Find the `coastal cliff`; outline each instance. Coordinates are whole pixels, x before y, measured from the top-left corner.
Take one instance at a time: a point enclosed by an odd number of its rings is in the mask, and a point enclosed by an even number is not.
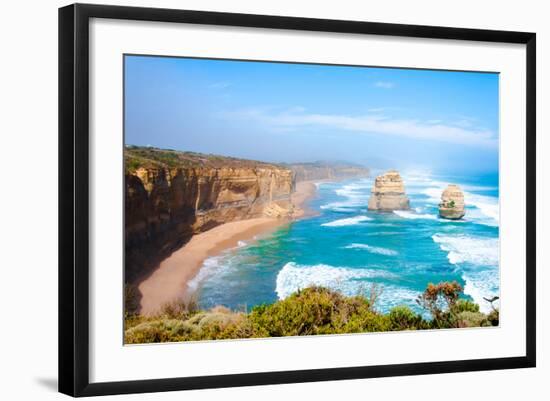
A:
[[[461,219],[465,214],[465,210],[464,195],[462,191],[458,185],[451,184],[442,192],[441,202],[439,205],[439,211],[440,217],[453,220]]]
[[[406,195],[403,181],[399,173],[393,169],[384,174],[376,177],[374,185],[372,189],[368,204],[368,209],[378,211],[406,210],[410,208],[409,204],[409,200]]]
[[[365,167],[353,164],[347,163],[311,162],[313,163],[301,163],[289,164],[288,166],[294,173],[296,182],[319,180],[333,179],[337,180],[356,177],[368,177],[370,173],[369,169]]]
[[[293,172],[285,167],[268,163],[187,152],[128,146],[125,150],[125,212],[126,282],[148,272],[172,252],[180,247],[194,235],[224,223],[264,216],[282,218],[293,217],[294,209],[291,202],[291,195],[295,186]]]

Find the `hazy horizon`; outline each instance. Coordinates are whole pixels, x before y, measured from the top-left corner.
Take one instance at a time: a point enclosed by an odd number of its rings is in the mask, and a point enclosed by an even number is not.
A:
[[[381,169],[390,168],[442,172],[487,174],[498,172],[498,74],[482,73],[317,65],[139,56],[125,56],[125,144],[214,154],[265,161],[290,163],[325,161],[353,163]]]

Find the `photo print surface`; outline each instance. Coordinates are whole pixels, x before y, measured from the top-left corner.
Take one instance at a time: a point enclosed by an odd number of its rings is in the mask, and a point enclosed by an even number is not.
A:
[[[499,77],[498,73],[449,71],[128,55],[124,59],[125,295],[125,344],[129,344],[417,330],[492,327],[499,326]]]

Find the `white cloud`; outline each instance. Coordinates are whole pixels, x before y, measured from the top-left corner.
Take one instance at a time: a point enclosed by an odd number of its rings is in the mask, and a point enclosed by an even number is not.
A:
[[[378,81],[374,83],[374,86],[378,88],[389,89],[391,89],[395,87],[396,86],[395,83],[387,81]]]
[[[254,121],[268,128],[285,131],[307,128],[327,128],[335,130],[350,132],[356,132],[360,134],[375,134],[388,135],[421,140],[428,140],[482,147],[496,147],[499,142],[492,131],[484,129],[466,128],[444,123],[439,120],[430,120],[424,121],[413,119],[403,119],[387,117],[379,114],[351,115],[306,113],[300,108],[278,112],[265,108],[255,108],[238,111],[222,113],[223,118]]]
[[[473,126],[473,124],[472,120],[468,119],[463,119],[455,122],[454,121],[454,125],[465,128],[468,128]]]

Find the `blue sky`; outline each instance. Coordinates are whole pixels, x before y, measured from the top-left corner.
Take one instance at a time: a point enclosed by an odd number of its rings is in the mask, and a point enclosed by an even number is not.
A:
[[[275,162],[291,162],[325,160],[349,161],[380,168],[416,169],[437,172],[478,172],[489,173],[498,171],[498,74],[295,64],[155,57],[125,56],[125,144],[141,145],[218,154]]]

